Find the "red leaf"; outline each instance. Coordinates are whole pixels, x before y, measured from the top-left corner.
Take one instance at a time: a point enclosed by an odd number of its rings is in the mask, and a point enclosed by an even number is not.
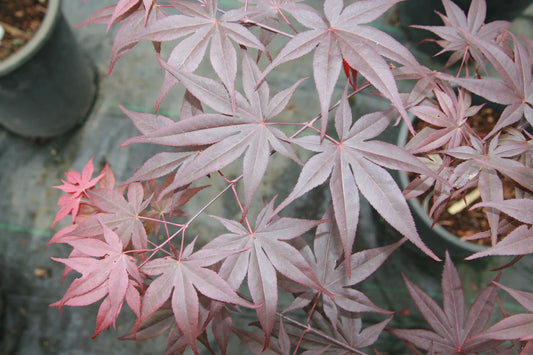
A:
[[[199,317],[200,307],[198,297],[198,292],[214,300],[249,307],[253,306],[240,298],[231,286],[216,273],[206,267],[213,264],[234,253],[233,251],[203,249],[180,260],[170,257],[166,257],[149,261],[142,267],[142,271],[151,276],[161,275],[152,281],[144,296],[141,312],[141,318],[143,322],[150,317],[170,298],[175,319],[179,327],[192,349],[196,350],[196,339],[199,335]]]
[[[248,230],[238,223],[220,218],[216,218],[231,232],[219,236],[207,244],[206,248],[231,251],[240,253],[230,256],[221,267],[220,272],[227,279],[232,281],[232,286],[239,287],[245,276],[248,275],[248,286],[254,303],[258,305],[257,315],[265,334],[265,346],[268,344],[274,324],[276,315],[278,295],[278,290],[276,270],[283,275],[297,283],[313,289],[321,289],[320,284],[311,266],[295,247],[286,242],[300,236],[323,221],[317,221],[288,218],[271,219],[274,203],[274,199],[260,212],[254,230]],[[248,249],[242,251],[243,247]]]
[[[52,258],[53,260],[61,262],[82,274],[82,277],[74,280],[62,299],[50,305],[61,307],[65,305],[74,306],[87,305],[96,302],[107,295],[100,307],[97,317],[97,328],[93,337],[97,336],[100,332],[115,322],[122,308],[125,298],[137,315],[140,306],[135,300],[139,297],[137,288],[143,283],[134,258],[123,252],[123,245],[118,236],[106,226],[102,224],[105,241],[86,238],[79,238],[68,242],[77,250],[81,250],[86,256],[72,256],[67,259]]]
[[[70,214],[72,215],[72,221],[74,222],[79,210],[80,203],[82,198],[87,198],[87,193],[90,189],[94,188],[98,181],[103,177],[103,173],[93,179],[92,177],[94,169],[93,163],[93,159],[92,157],[83,169],[81,174],[76,171],[70,171],[66,173],[66,181],[62,180],[63,184],[58,186],[52,186],[69,194],[59,197],[58,206],[63,206],[58,212],[52,224],[52,227],[60,220]]]
[[[527,313],[522,313],[507,317],[497,323],[482,333],[482,337],[484,338],[500,340],[508,340],[513,339],[530,338],[533,333],[533,314]]]
[[[135,249],[144,250],[147,248],[147,239],[146,232],[142,223],[140,216],[148,204],[150,200],[143,200],[143,189],[141,184],[137,183],[133,183],[128,186],[127,200],[119,193],[113,190],[101,189],[92,190],[88,193],[90,200],[104,213],[99,213],[96,217],[88,219],[81,224],[77,232],[82,236],[86,230],[91,234],[100,233],[98,218],[100,219],[117,233],[124,245],[127,245],[131,241]]]
[[[490,340],[483,331],[490,317],[497,296],[495,284],[491,284],[480,293],[472,305],[465,319],[464,314],[465,305],[463,295],[462,286],[456,269],[451,262],[448,252],[446,255],[446,260],[442,279],[443,307],[442,309],[431,297],[411,282],[404,276],[409,292],[414,301],[416,306],[433,331],[418,329],[395,329],[390,331],[400,338],[409,342],[421,349],[447,353],[457,352],[474,353],[493,348],[501,342]]]
[[[348,130],[353,118],[345,91],[335,118],[340,142],[326,140],[320,144],[319,136],[310,136],[294,139],[293,142],[307,149],[320,152],[308,160],[301,172],[296,185],[289,195],[274,211],[275,215],[290,203],[326,180],[330,174],[330,189],[334,198],[335,217],[340,230],[345,255],[351,254],[359,213],[357,195],[359,190],[385,220],[428,255],[437,260],[439,259],[422,241],[418,235],[406,201],[390,174],[381,166],[394,169],[414,171],[427,175],[436,176],[423,163],[403,149],[391,144],[369,140],[379,134],[389,123],[390,113],[378,112],[363,116]],[[349,258],[346,257],[347,269],[351,270]]]
[[[343,58],[343,67],[345,74],[348,79],[350,85],[355,92],[357,89],[357,70],[353,69]]]
[[[270,99],[268,86],[264,82],[257,93],[253,89],[260,72],[257,66],[246,51],[243,51],[243,86],[248,99],[238,95],[234,117],[225,116],[233,114],[232,102],[227,90],[222,84],[213,80],[173,68],[165,64],[167,71],[180,80],[190,93],[222,114],[200,114],[147,133],[142,136],[129,140],[124,144],[137,143],[149,143],[179,147],[199,146],[203,144],[209,146],[200,152],[186,167],[178,171],[173,182],[163,191],[163,195],[171,190],[188,184],[225,167],[243,155],[243,177],[245,189],[245,215],[250,205],[253,197],[266,171],[272,149],[293,160],[300,161],[288,142],[288,137],[271,122],[265,124],[282,110],[287,104],[294,91],[301,81]],[[162,153],[143,165],[141,176],[154,176],[164,171],[155,169],[160,165],[152,166],[163,158],[169,158],[169,153]],[[181,163],[170,162],[168,168],[173,168]]]

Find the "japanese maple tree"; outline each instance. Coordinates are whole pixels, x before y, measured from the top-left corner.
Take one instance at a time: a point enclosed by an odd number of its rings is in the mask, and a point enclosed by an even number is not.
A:
[[[231,337],[237,337],[252,353],[366,354],[395,315],[375,303],[357,286],[379,269],[402,244],[410,243],[433,260],[440,260],[419,235],[406,199],[431,194],[432,203],[428,212],[436,222],[448,204],[477,188],[482,200],[469,208],[483,209],[490,228],[475,234],[472,239],[488,239],[491,247],[468,258],[472,259],[495,255],[521,256],[532,253],[533,223],[533,145],[530,127],[533,122],[532,40],[511,34],[509,21],[485,23],[486,1],[473,0],[467,15],[450,0],[444,0],[443,26],[418,26],[440,36],[441,54],[453,52],[440,73],[421,65],[408,48],[372,23],[401,0],[325,0],[315,7],[302,0],[235,0],[229,4],[220,0],[121,0],[96,12],[80,25],[119,26],[112,49],[109,71],[140,42],[150,42],[164,76],[153,114],[120,107],[141,133],[121,145],[150,144],[164,147],[122,183],[117,183],[109,164],[96,174],[92,157],[81,172],[69,171],[60,188],[59,209],[52,226],[69,221],[48,242],[66,244],[73,248],[68,257],[52,259],[65,265],[64,280],[71,272],[76,274],[64,296],[51,306],[82,306],[100,302],[94,337],[110,326],[114,326],[126,303],[138,319],[121,339],[146,340],[167,333],[167,354],[181,354],[188,348],[198,355],[201,343],[209,352],[226,354]],[[481,291],[467,313],[459,274],[447,255],[442,280],[442,307],[404,275],[404,280],[416,306],[432,330],[394,329],[389,331],[406,342],[429,353],[469,354],[508,346],[532,348],[531,313],[508,315],[491,326],[488,321],[500,287],[531,312],[533,299],[529,292],[511,289],[495,281]],[[365,198],[380,216],[403,237],[392,243],[360,251],[357,243],[361,198]],[[289,207],[322,184],[332,202],[312,219],[290,214]],[[287,188],[274,197],[261,189],[266,178],[276,174],[271,163],[273,157],[286,160],[297,171],[297,182],[283,181]],[[473,95],[503,106],[502,115],[487,134],[478,133],[472,121],[483,105],[472,105]],[[318,103],[316,117],[287,116],[293,96],[311,79],[315,83],[309,99]],[[350,98],[369,91],[390,107],[361,115],[353,113]],[[286,86],[275,85],[275,75],[288,63],[305,66],[305,56],[312,58],[307,77],[289,77]],[[163,99],[174,96],[176,86],[183,88],[179,120],[156,113]],[[412,136],[404,147],[380,140],[383,133],[399,124],[406,125]],[[202,236],[203,246],[190,230],[201,216],[208,216],[221,232]],[[235,218],[211,213],[210,206],[222,196],[240,212]],[[254,329],[241,329],[234,322],[246,308],[255,313]],[[409,171],[414,178],[403,192],[389,170]],[[187,202],[199,199],[199,191],[212,193],[197,212],[186,214]],[[504,195],[504,180],[511,181],[515,196]],[[280,295],[293,298],[288,308],[280,306]],[[377,321],[369,325],[365,318],[368,312],[376,313]],[[416,129],[411,116],[425,123],[425,128]],[[207,70],[199,70],[203,61],[209,64]],[[459,61],[461,67],[446,71]]]

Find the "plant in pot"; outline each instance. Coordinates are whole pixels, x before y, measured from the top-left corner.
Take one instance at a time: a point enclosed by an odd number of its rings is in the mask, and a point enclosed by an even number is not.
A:
[[[433,90],[435,97],[426,99],[431,103],[414,106],[410,111],[425,127],[407,143],[406,148],[423,159],[435,171],[448,181],[445,185],[429,177],[420,176],[410,183],[406,173],[400,172],[401,184],[408,198],[419,196],[432,188],[431,207],[426,209],[430,213],[424,213],[418,200],[412,200],[411,205],[422,217],[425,230],[432,224],[425,215],[433,216],[435,221],[444,213],[445,218],[440,218],[456,228],[467,227],[461,233],[463,237],[474,239],[491,238],[484,245],[496,245],[500,234],[507,234],[517,222],[505,216],[500,219],[500,210],[485,204],[476,204],[476,208],[485,207],[485,211],[474,219],[473,214],[466,210],[472,202],[480,197],[483,202],[497,202],[515,197],[527,197],[533,189],[530,155],[532,150],[527,140],[532,136],[527,131],[533,118],[531,114],[531,100],[528,96],[531,67],[526,49],[513,35],[513,49],[495,41],[485,41],[474,35],[480,30],[476,28],[472,34],[459,25],[467,23],[467,19],[458,7],[448,3],[449,12],[444,19],[453,18],[457,21],[445,21],[449,25],[440,27],[425,27],[444,37],[439,43],[445,51],[453,51],[446,66],[462,58],[458,71],[464,70],[468,76],[468,63],[472,62],[478,78],[460,77],[442,73],[440,77],[447,80]],[[464,256],[484,249],[478,245],[462,242],[441,227],[435,227],[457,255]],[[491,63],[496,78],[483,78],[480,71],[486,71],[485,62]],[[471,225],[485,225],[491,232],[475,234],[467,228]],[[403,145],[408,137],[405,127],[399,134],[398,144]],[[468,18],[476,18],[481,8],[472,6]],[[501,38],[493,25],[491,39]],[[472,105],[471,93],[476,94],[475,99],[482,105]],[[461,86],[455,93],[451,84]],[[503,22],[501,29],[509,27]],[[486,38],[487,30],[482,37]]]
[[[164,81],[156,106],[177,87],[184,88],[179,120],[156,114],[122,109],[141,133],[123,144],[154,144],[169,148],[153,156],[126,181],[118,185],[109,164],[95,177],[92,158],[81,172],[71,171],[59,187],[63,192],[54,224],[68,217],[72,221],[53,236],[50,243],[65,243],[73,248],[68,258],[53,258],[65,265],[65,275],[78,272],[63,298],[52,306],[82,306],[100,301],[95,336],[115,323],[126,302],[138,319],[123,339],[142,340],[168,333],[167,353],[182,353],[188,346],[197,354],[201,343],[210,353],[226,353],[230,339],[237,338],[252,352],[297,353],[364,353],[374,344],[392,317],[354,286],[371,276],[403,243],[410,242],[432,259],[441,260],[419,236],[404,195],[387,169],[411,172],[418,175],[405,193],[410,196],[433,190],[432,216],[439,215],[445,202],[478,185],[483,202],[472,207],[484,207],[489,217],[491,248],[473,256],[529,254],[533,251],[513,243],[529,244],[531,237],[531,175],[531,137],[523,128],[531,123],[531,57],[518,39],[510,34],[510,40],[496,41],[496,34],[509,34],[505,25],[489,39],[448,23],[449,30],[464,34],[463,57],[479,50],[479,72],[491,64],[502,81],[435,72],[421,65],[406,47],[376,27],[367,26],[400,1],[396,0],[325,1],[314,6],[300,1],[243,0],[238,2],[173,0],[163,2],[123,0],[98,11],[83,24],[121,25],[116,35],[110,67],[142,41],[153,42],[154,57],[164,70]],[[447,336],[457,353],[472,353],[492,344],[517,346],[529,339],[523,332],[508,330],[517,325],[527,329],[530,317],[505,319],[485,332],[488,322],[485,315],[494,305],[496,285],[491,283],[480,295],[464,323],[464,305],[460,300],[460,282],[448,256],[443,277],[444,311],[436,312],[437,304],[407,281],[408,288],[432,327],[439,327],[436,336],[423,331],[428,350],[443,351],[435,345],[449,327],[461,332],[479,321],[474,331],[463,332],[459,338]],[[313,76],[318,113],[315,117],[290,117],[290,99],[300,88],[304,79],[295,77],[287,87],[276,89],[272,78],[290,63],[304,67],[309,53],[313,53],[309,73]],[[403,238],[389,245],[354,251],[362,195]],[[482,137],[465,121],[480,109],[470,104],[470,91],[507,107],[489,135]],[[239,211],[237,216],[210,215],[224,230],[202,245],[190,235],[194,225],[224,195]],[[332,204],[313,220],[289,214],[291,204],[327,181]],[[265,192],[260,184],[272,173],[271,160],[278,156],[291,162],[299,175],[297,181],[287,181],[288,191]],[[349,98],[371,90],[391,107],[359,116],[353,115]],[[414,136],[406,148],[375,138],[400,121]],[[212,197],[190,216],[183,211],[201,192],[212,191]],[[507,175],[517,192],[512,199],[504,200],[499,174]],[[254,331],[237,325],[246,309],[255,314]],[[371,311],[383,315],[383,320],[363,328],[363,315]],[[417,133],[409,112],[434,125]],[[485,2],[475,1],[477,22],[483,24]],[[290,305],[281,309],[279,298],[291,297]],[[205,57],[208,74],[197,69]],[[412,337],[395,334],[419,347]],[[454,17],[467,19],[457,7]],[[408,91],[401,90],[403,82],[412,84]],[[457,321],[442,318],[454,313]]]
[[[22,136],[34,138],[48,138],[66,132],[86,117],[96,95],[95,72],[78,46],[70,27],[62,15],[60,0],[28,0],[3,2],[0,6],[0,24],[4,31],[0,56],[0,125],[12,132]]]

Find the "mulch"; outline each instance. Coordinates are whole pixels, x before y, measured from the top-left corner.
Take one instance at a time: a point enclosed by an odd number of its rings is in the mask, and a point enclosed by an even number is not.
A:
[[[0,52],[0,62],[20,49],[29,41],[40,26],[43,20],[47,10],[48,0],[2,0],[0,3],[0,25],[4,30],[4,36],[1,41]]]

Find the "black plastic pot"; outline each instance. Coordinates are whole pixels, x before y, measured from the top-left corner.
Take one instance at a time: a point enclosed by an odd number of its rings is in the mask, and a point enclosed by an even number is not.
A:
[[[40,27],[31,40],[21,49],[0,63],[0,124],[10,131],[26,137],[51,137],[66,132],[84,119],[90,110],[96,93],[95,72],[78,47],[70,27],[62,16],[60,0],[49,0],[47,13]]]

